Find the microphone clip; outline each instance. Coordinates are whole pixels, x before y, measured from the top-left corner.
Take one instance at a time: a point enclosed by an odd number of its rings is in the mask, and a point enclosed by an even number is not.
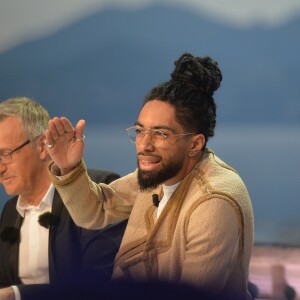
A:
[[[157,207],[158,207],[160,202],[158,194],[153,194],[152,197],[152,201],[154,206]]]

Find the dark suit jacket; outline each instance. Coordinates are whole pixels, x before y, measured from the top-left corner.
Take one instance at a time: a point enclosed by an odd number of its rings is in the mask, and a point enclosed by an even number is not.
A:
[[[116,224],[111,225],[101,230],[87,230],[76,226],[62,202],[60,197],[57,191],[55,191],[52,207],[52,214],[58,217],[57,222],[49,228],[49,271],[50,283],[55,284],[64,285],[87,282],[100,282],[104,280],[109,280],[112,272],[114,259],[117,252],[126,226],[127,220]],[[9,228],[15,228],[15,232],[18,233],[22,224],[23,219],[16,210],[17,196],[7,201],[3,209],[0,224],[0,287],[4,287],[14,285],[18,285],[22,296],[23,291],[29,290],[32,286],[21,285],[18,273],[19,239],[13,236],[5,237],[2,233]],[[91,178],[95,181],[108,183],[115,179],[120,178],[117,174],[105,171],[100,171],[93,169],[89,171]]]

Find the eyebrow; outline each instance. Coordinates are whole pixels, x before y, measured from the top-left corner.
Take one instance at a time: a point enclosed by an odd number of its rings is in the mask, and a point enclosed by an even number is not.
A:
[[[158,125],[150,128],[153,129],[160,130],[162,129],[171,131],[173,133],[175,132],[174,129],[164,125]],[[139,126],[145,128],[145,126],[144,126],[139,122],[137,120],[134,124],[134,126]]]

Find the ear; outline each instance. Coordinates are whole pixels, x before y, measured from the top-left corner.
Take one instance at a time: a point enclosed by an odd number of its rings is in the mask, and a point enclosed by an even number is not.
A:
[[[46,136],[42,135],[38,137],[36,141],[37,146],[39,153],[40,158],[41,160],[45,160],[48,159],[49,155],[47,150],[46,147],[45,142],[44,144],[45,137]]]
[[[202,134],[196,134],[192,139],[190,146],[190,150],[189,155],[192,157],[198,154],[203,148],[205,144],[206,140],[205,141],[205,136]]]

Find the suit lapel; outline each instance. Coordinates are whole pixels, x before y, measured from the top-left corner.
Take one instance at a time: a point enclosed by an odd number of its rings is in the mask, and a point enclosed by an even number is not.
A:
[[[12,277],[15,279],[12,281],[21,283],[19,277],[19,252],[20,240],[18,240],[11,246],[11,250],[9,256],[10,262],[9,266],[10,266]],[[17,211],[16,214],[15,228],[20,231],[23,220],[23,219]]]
[[[55,191],[52,205],[52,212],[55,216],[59,217],[60,216],[63,205],[63,204],[60,197],[60,196],[56,189]]]
[[[56,272],[55,267],[55,262],[53,252],[54,244],[54,237],[58,226],[51,226],[49,229],[49,236],[48,253],[49,261],[48,259],[49,265],[49,277],[51,283],[54,280]],[[52,209],[51,211],[57,218],[58,216],[58,224],[61,213],[63,205],[59,194],[56,189],[55,191],[52,205]]]

